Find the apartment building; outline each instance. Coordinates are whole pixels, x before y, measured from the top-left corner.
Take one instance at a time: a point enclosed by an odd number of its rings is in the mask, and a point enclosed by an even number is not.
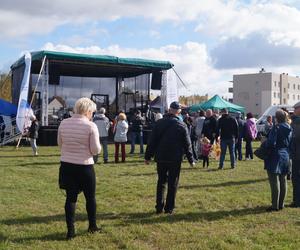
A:
[[[269,106],[274,105],[293,105],[300,100],[300,79],[298,76],[294,77],[289,75],[285,73],[279,74],[270,72],[266,72],[262,69],[259,73],[247,74],[243,74],[233,75],[233,87],[229,88],[229,92],[233,92],[233,102],[240,105],[245,107],[247,112],[252,112],[256,116],[260,116]]]

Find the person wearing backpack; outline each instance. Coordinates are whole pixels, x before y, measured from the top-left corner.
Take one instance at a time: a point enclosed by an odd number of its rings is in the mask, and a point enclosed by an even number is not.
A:
[[[246,117],[245,130],[245,131],[244,135],[246,144],[245,160],[253,160],[253,153],[252,142],[257,136],[257,129],[255,120],[252,114],[253,113],[247,113]]]
[[[291,142],[290,153],[292,161],[292,173],[293,195],[293,200],[291,206],[292,207],[300,207],[300,102],[299,102],[294,105],[294,113],[292,117],[292,121],[291,125],[292,129],[292,138]]]

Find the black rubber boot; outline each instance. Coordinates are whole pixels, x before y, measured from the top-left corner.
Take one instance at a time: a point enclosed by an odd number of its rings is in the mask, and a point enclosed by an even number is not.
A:
[[[65,207],[66,220],[67,228],[68,229],[66,238],[69,239],[71,239],[75,237],[75,229],[74,225],[75,217],[75,213],[76,203],[68,202],[66,202]]]
[[[70,240],[76,236],[75,233],[75,229],[74,225],[69,227],[68,228],[68,229],[66,237],[67,240]]]
[[[94,226],[89,226],[88,228],[88,232],[94,234],[92,233],[100,232],[103,230],[96,225],[92,225]]]

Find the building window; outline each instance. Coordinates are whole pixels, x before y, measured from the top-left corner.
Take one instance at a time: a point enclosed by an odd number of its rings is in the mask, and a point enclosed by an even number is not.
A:
[[[300,100],[300,95],[298,95],[298,100]]]
[[[293,100],[295,100],[295,95],[293,95]]]
[[[276,88],[276,81],[274,81],[274,85]]]
[[[293,89],[295,90],[296,89],[296,85],[294,83],[293,85]]]
[[[290,87],[290,83],[288,83],[288,90]]]
[[[300,90],[300,85],[298,85],[298,90]]]
[[[276,97],[276,93],[275,91],[273,96],[274,96],[275,99]]]
[[[280,98],[280,93],[278,93],[278,98]]]
[[[286,104],[286,99],[284,98],[283,100],[283,104]]]
[[[287,97],[289,100],[290,97],[288,93]]]
[[[282,89],[284,90],[284,93],[286,93],[286,88]]]

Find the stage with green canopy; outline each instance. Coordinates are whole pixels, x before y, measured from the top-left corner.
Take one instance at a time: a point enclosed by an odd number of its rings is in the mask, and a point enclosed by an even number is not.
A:
[[[205,110],[209,109],[216,110],[216,109],[220,110],[225,108],[230,112],[234,113],[238,112],[245,113],[245,108],[241,106],[231,103],[223,99],[218,95],[216,95],[207,101],[206,102],[193,105],[190,107],[190,111],[195,112],[196,112],[199,110]]]

